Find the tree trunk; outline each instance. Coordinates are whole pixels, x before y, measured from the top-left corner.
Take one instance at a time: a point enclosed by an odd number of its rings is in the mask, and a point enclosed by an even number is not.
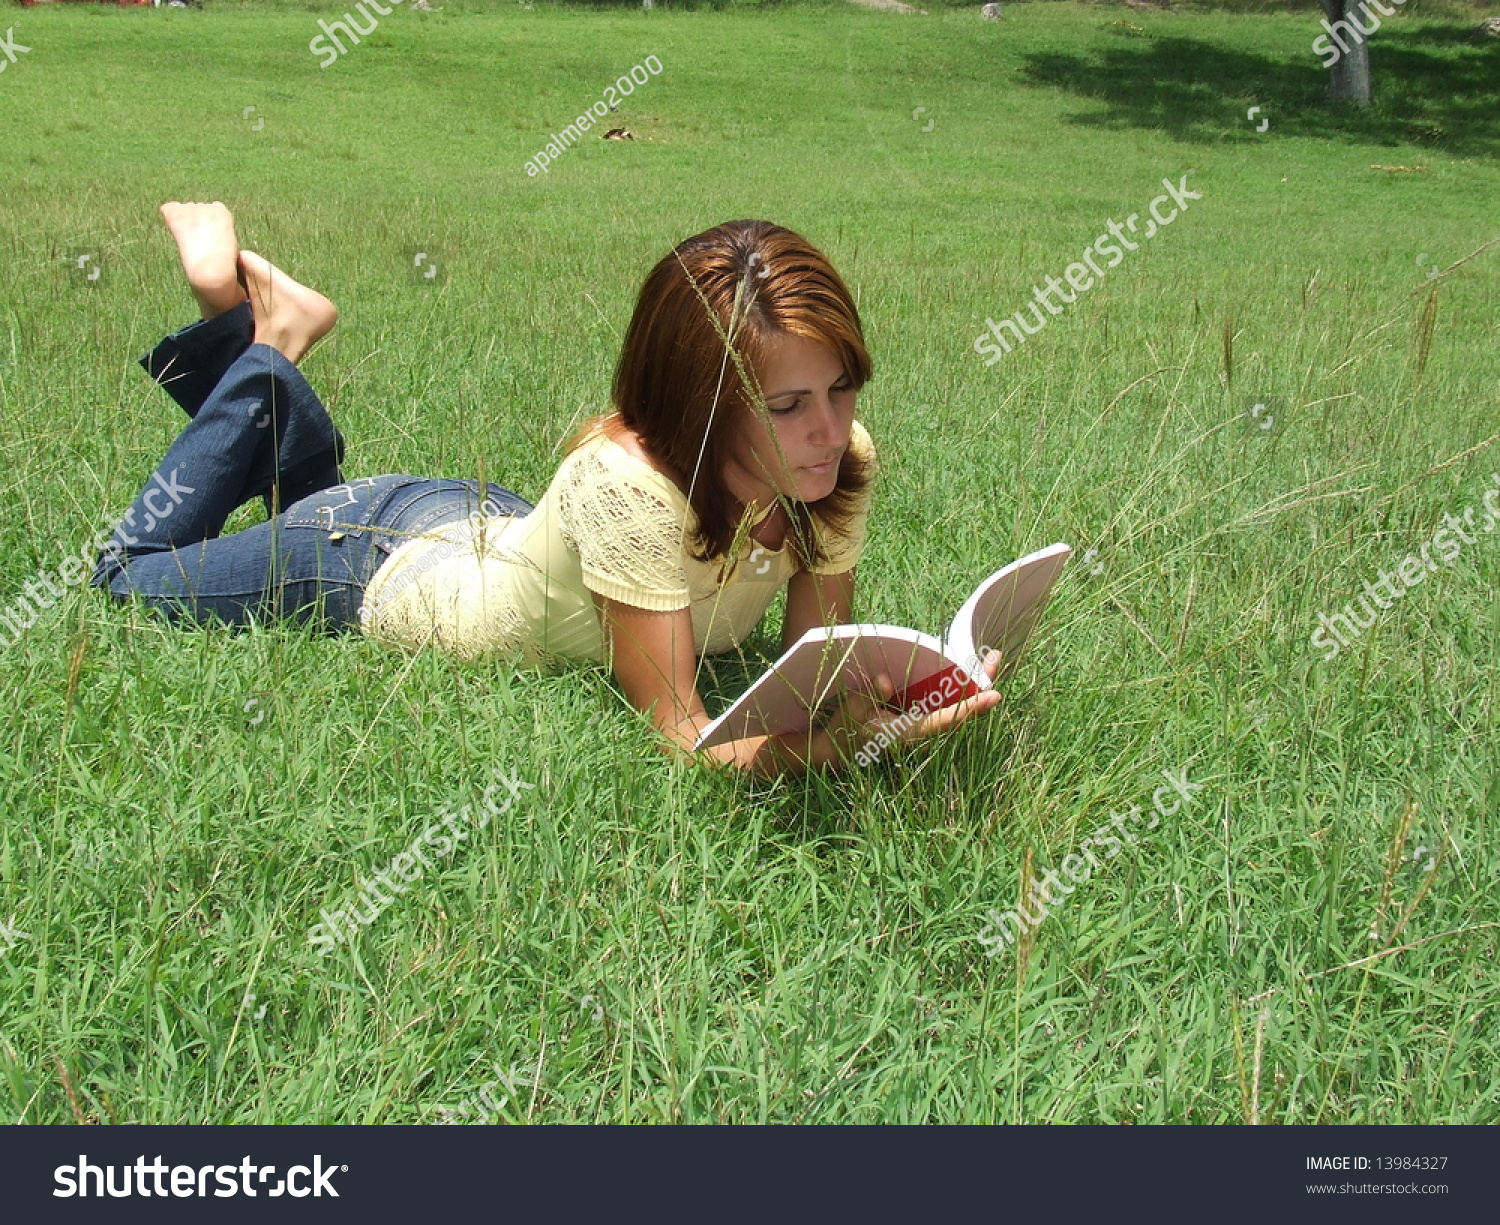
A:
[[[1329,49],[1338,52],[1338,56],[1329,66],[1330,76],[1327,95],[1331,101],[1345,101],[1362,107],[1371,105],[1372,96],[1367,35],[1379,27],[1381,19],[1378,11],[1360,0],[1320,0],[1333,32],[1328,39]]]
[[[1370,105],[1372,100],[1371,78],[1367,42],[1351,43],[1349,53],[1341,56],[1330,68],[1330,79],[1327,93],[1331,101],[1348,101],[1358,106],[1365,107]]]

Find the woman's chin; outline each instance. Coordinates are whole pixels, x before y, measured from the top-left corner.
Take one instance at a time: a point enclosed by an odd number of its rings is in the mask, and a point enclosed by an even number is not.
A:
[[[798,469],[794,480],[785,482],[777,482],[775,488],[777,495],[799,502],[811,503],[823,500],[834,492],[838,483],[838,469],[834,467],[824,474],[804,469]]]
[[[826,474],[804,473],[800,483],[799,500],[809,503],[820,501],[833,493],[837,487],[838,481],[837,468]]]

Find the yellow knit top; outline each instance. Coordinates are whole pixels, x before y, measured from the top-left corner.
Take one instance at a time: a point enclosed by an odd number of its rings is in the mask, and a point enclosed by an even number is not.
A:
[[[434,643],[466,658],[497,651],[534,665],[556,660],[603,660],[603,635],[592,592],[645,611],[691,609],[696,653],[726,652],[747,638],[798,565],[789,541],[775,551],[747,539],[733,567],[692,557],[697,521],[686,497],[672,481],[598,430],[566,456],[539,504],[525,517],[468,520],[438,527],[399,546],[377,571],[367,589],[359,620],[365,632],[383,641],[412,648]],[[869,507],[868,485],[845,533],[835,533],[815,521],[826,558],[813,572],[834,575],[855,567],[863,550]],[[856,420],[849,446],[871,462],[875,451],[866,429]]]

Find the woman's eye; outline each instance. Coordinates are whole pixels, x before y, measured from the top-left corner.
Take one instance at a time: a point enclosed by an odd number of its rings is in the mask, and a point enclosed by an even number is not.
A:
[[[802,407],[803,401],[799,398],[787,407],[773,407],[769,409],[772,416],[784,416],[795,412]],[[830,388],[830,394],[839,395],[854,391],[852,383],[846,384]]]

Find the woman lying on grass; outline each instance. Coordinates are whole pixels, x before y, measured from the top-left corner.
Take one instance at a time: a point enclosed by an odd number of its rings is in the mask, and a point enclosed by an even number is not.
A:
[[[614,411],[579,434],[537,507],[498,486],[398,474],[346,481],[339,470],[344,442],[296,365],[337,320],[333,303],[237,245],[231,214],[220,204],[167,204],[162,208],[204,318],[163,341],[141,363],[191,416],[100,559],[93,581],[120,599],[138,598],[174,618],[239,623],[265,617],[310,618],[415,648],[432,642],[464,656],[500,651],[530,665],[563,659],[607,661],[626,695],[677,749],[690,750],[709,718],[694,684],[700,655],[732,649],[751,633],[782,586],[789,588],[781,642],[787,646],[811,628],[850,621],[875,457],[869,436],[855,419],[855,395],[872,371],[852,297],[826,259],[797,234],[762,221],[729,222],[685,241],[651,271],[640,293],[613,382]],[[853,695],[811,733],[746,739],[701,752],[703,758],[771,774],[842,764],[899,717],[871,695]],[[999,702],[992,688],[890,734],[905,741],[940,732]],[[224,538],[219,533],[235,508],[258,496],[273,514],[268,521]],[[984,665],[993,679],[1000,657],[992,652]]]

